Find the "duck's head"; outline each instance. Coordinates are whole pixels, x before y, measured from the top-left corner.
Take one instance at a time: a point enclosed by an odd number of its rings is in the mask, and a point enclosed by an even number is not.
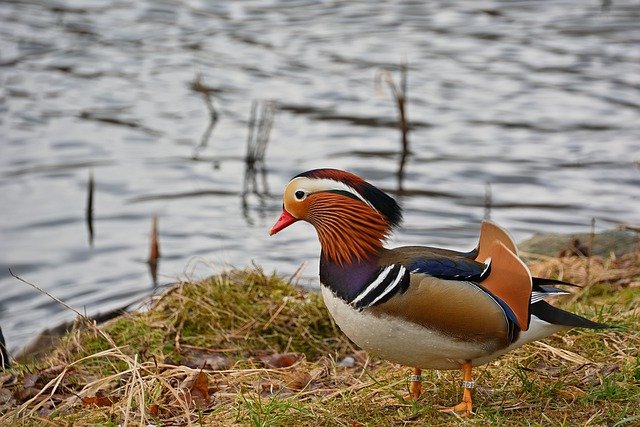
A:
[[[364,259],[380,250],[383,242],[389,235],[393,227],[399,224],[402,218],[401,209],[394,199],[381,190],[355,175],[344,171],[333,169],[315,169],[297,175],[285,187],[283,199],[283,212],[269,233],[273,235],[299,220],[307,221],[315,227],[323,250],[323,256],[329,260],[342,264]]]

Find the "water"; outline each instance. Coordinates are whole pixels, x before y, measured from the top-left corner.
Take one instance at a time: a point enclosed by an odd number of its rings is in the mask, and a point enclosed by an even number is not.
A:
[[[584,232],[594,217],[600,230],[624,222],[639,222],[640,174],[634,161],[640,160],[640,5],[635,1],[615,1],[605,11],[597,1],[523,2],[422,2],[254,1],[250,2],[164,1],[14,1],[0,2],[0,192],[2,199],[0,230],[0,322],[11,349],[19,348],[43,328],[74,317],[71,313],[9,275],[8,269],[90,315],[120,306],[154,291],[146,263],[152,216],[158,214],[160,234],[159,284],[209,275],[232,266],[243,268],[254,263],[288,276],[305,262],[303,285],[316,286],[318,246],[312,227],[301,223],[270,239],[267,235],[281,208],[280,192],[290,177],[306,169],[329,166],[351,170],[387,190],[395,189],[399,141],[395,106],[386,87],[377,88],[373,81],[382,68],[396,73],[401,60],[408,61],[408,115],[414,126],[410,136],[412,154],[406,167],[405,224],[390,243],[429,244],[469,250],[475,243],[479,222],[484,216],[485,185],[492,185],[492,217],[521,240],[537,232]],[[269,197],[249,196],[245,210],[241,199],[248,117],[252,100],[274,100],[279,104],[266,157]],[[198,74],[211,91],[219,119],[208,145],[191,158],[210,120],[203,96],[190,87]],[[90,246],[84,217],[89,173],[95,177],[94,244]]]

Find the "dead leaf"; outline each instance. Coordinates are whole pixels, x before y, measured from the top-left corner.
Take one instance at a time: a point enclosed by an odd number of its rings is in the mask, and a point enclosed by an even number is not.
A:
[[[192,396],[199,396],[206,401],[209,401],[208,383],[209,385],[208,376],[205,372],[201,371],[196,374],[195,380],[191,388]]]
[[[299,391],[304,389],[311,382],[312,378],[310,374],[306,371],[298,371],[296,372],[292,372],[287,375],[286,382],[286,386],[290,389],[295,391]]]
[[[260,357],[260,359],[263,363],[269,367],[274,368],[284,368],[289,367],[302,360],[304,356],[296,353],[288,353],[284,354],[274,354]]]
[[[191,400],[200,408],[207,406],[210,402],[209,389],[209,381],[207,373],[200,371],[192,375],[183,381],[181,388],[186,389],[190,394]]]
[[[151,404],[150,406],[149,404],[148,411],[149,413],[152,417],[157,418],[159,413],[159,405],[157,404]]]
[[[84,406],[90,406],[94,405],[100,407],[107,407],[113,405],[113,401],[107,396],[101,396],[95,395],[97,396],[89,396],[82,398],[82,402]]]

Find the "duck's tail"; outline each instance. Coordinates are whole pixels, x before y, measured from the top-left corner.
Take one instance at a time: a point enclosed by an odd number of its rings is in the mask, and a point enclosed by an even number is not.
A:
[[[533,315],[546,322],[560,326],[571,327],[578,327],[596,329],[604,329],[612,327],[602,323],[595,322],[580,316],[553,306],[546,302],[541,300],[531,305],[530,310],[530,314]]]

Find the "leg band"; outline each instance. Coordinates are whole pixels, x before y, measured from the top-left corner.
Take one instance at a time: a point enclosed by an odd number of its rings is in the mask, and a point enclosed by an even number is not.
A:
[[[409,380],[412,382],[418,382],[422,381],[422,377],[421,375],[417,375],[413,374],[414,375],[410,375]]]
[[[473,389],[475,386],[475,381],[463,381],[463,387],[467,389]]]

